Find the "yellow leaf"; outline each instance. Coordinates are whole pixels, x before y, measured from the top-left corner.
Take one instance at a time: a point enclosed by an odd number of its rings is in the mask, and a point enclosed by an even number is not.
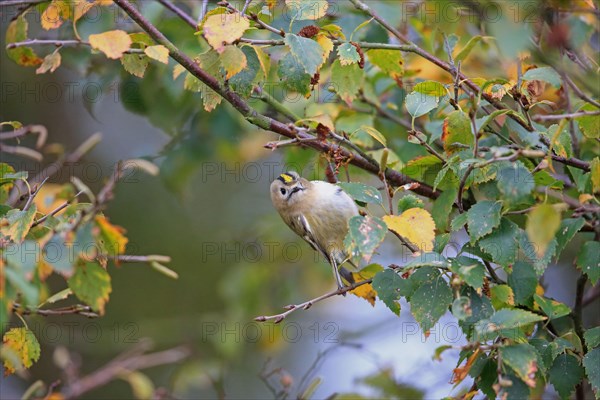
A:
[[[331,52],[334,48],[334,44],[332,40],[324,34],[318,34],[316,40],[318,44],[322,47],[324,51],[323,55],[323,59],[325,62],[328,58]]]
[[[182,73],[186,71],[185,67],[179,64],[176,64],[173,70],[173,79],[176,80]]]
[[[398,216],[393,215],[389,215],[382,217],[389,229],[398,234],[417,246],[421,251],[431,251],[433,248],[433,244],[435,236],[435,224],[429,212],[420,208],[412,208],[407,210]]]
[[[125,230],[121,227],[111,224],[105,216],[96,216],[96,222],[100,229],[100,237],[103,242],[105,250],[112,256],[115,256],[124,252],[128,239],[124,235]]]
[[[243,70],[247,65],[247,59],[245,54],[239,47],[230,45],[225,47],[224,51],[221,53],[220,58],[222,64],[226,72],[226,78],[229,79],[235,75]]]
[[[537,206],[531,211],[528,214],[526,225],[526,232],[528,237],[535,249],[536,255],[543,258],[550,243],[554,237],[560,226],[561,220],[559,211],[551,205],[547,204],[542,204]]]
[[[161,45],[156,45],[152,46],[149,46],[145,48],[144,52],[147,56],[160,62],[164,64],[168,64],[169,55],[169,51],[165,46]]]
[[[5,375],[9,375],[13,373],[21,367],[30,368],[34,362],[38,360],[40,356],[40,346],[34,334],[26,328],[12,328],[5,333],[3,337],[3,347],[2,345],[5,371]]]
[[[89,36],[89,42],[94,49],[102,51],[108,58],[115,59],[121,58],[124,53],[129,50],[132,42],[130,36],[125,31],[119,30],[112,30],[114,31],[109,31],[99,34],[94,34]]]
[[[77,0],[72,4],[73,10],[73,27],[75,35],[80,41],[81,39],[77,30],[77,24],[78,20],[86,14],[91,8],[95,6],[95,3],[90,3],[86,0]]]
[[[351,291],[352,294],[356,295],[356,296],[364,299],[370,303],[373,307],[375,305],[376,295],[377,297],[377,292],[373,289],[371,284],[370,283],[368,284],[362,285]]]
[[[68,19],[70,15],[70,8],[68,4],[63,0],[53,0],[44,11],[41,16],[41,24],[42,28],[46,30],[57,29],[63,24],[64,20]]]
[[[249,28],[250,24],[247,18],[243,17],[236,13],[237,14],[229,14],[213,15],[207,18],[207,19],[203,26],[204,35],[209,44],[220,53],[224,52],[226,44],[231,44],[235,41],[241,38],[245,31]]]

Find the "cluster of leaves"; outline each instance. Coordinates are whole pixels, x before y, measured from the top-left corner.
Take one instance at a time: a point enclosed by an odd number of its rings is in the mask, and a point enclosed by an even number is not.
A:
[[[415,254],[403,267],[366,266],[356,277],[373,281],[354,292],[374,302],[377,296],[397,315],[404,297],[425,333],[448,311],[457,319],[470,343],[464,347],[452,381],[459,384],[470,374],[478,389],[490,397],[526,398],[532,393],[540,393],[549,382],[566,399],[586,376],[598,397],[600,393],[600,328],[583,329],[580,312],[545,296],[540,279],[551,262],[558,259],[574,238],[583,243],[573,264],[593,286],[600,280],[599,209],[597,195],[600,191],[600,159],[597,154],[600,123],[597,83],[597,51],[589,43],[594,31],[594,13],[584,17],[569,16],[562,22],[540,20],[537,24],[508,20],[510,5],[497,5],[504,12],[502,21],[480,21],[481,35],[470,37],[431,31],[421,19],[405,21],[418,37],[419,47],[383,21],[388,16],[400,25],[398,12],[387,2],[349,1],[348,9],[331,10],[328,1],[286,0],[282,12],[275,1],[254,1],[246,15],[225,3],[207,12],[193,32],[164,26],[193,53],[196,65],[215,80],[211,82],[188,65],[174,63],[169,79],[183,77],[183,89],[200,93],[205,111],[213,111],[231,91],[244,102],[256,94],[269,112],[295,124],[295,133],[314,133],[301,139],[317,141],[326,149],[324,158],[339,170],[355,159],[361,159],[379,174],[387,194],[365,184],[349,183],[341,185],[365,210],[365,214],[352,218],[346,243],[348,251],[357,262],[368,264],[390,230]],[[158,120],[150,103],[156,101],[156,87],[172,87],[172,82],[149,80],[151,59],[167,65],[167,54],[180,60],[178,47],[152,33],[147,22],[144,33],[113,30],[90,34],[85,44],[120,62],[126,72],[142,80],[153,99],[138,109],[161,127],[185,121],[191,111],[184,107],[168,115],[168,123]],[[9,56],[22,65],[36,65],[41,73],[56,69],[59,49],[42,60],[29,46],[9,46]],[[396,208],[391,200],[396,192],[388,181],[391,171],[432,190],[430,202],[411,194],[402,197]],[[481,76],[465,77],[466,60],[474,61],[481,46],[484,60],[494,59],[501,65],[516,66],[517,73],[470,71]],[[9,27],[8,43],[26,41],[28,25],[22,13]],[[423,58],[448,72],[438,78],[420,79]],[[55,29],[68,19],[76,29],[81,13],[61,11],[60,24],[41,26],[45,29]],[[42,16],[65,1],[56,0],[36,6]],[[275,96],[265,90],[270,81],[277,81],[285,95]],[[449,242],[460,231],[469,237],[462,243]],[[447,32],[458,32],[458,23],[445,26]],[[343,146],[352,158],[330,149]],[[406,43],[401,45],[390,42],[389,34]],[[266,129],[260,118],[246,119]],[[535,34],[537,47],[531,47],[530,35]],[[177,27],[190,22],[184,18]],[[584,91],[574,81],[583,82]],[[451,246],[457,254],[447,254]]]
[[[111,278],[107,268],[109,260],[118,266],[128,243],[124,229],[111,223],[102,211],[123,168],[120,162],[116,168],[115,172],[97,195],[80,179],[73,177],[70,184],[50,184],[39,180],[39,176],[29,177],[28,171],[17,171],[8,163],[0,163],[0,307],[1,325],[6,328],[10,327],[11,316],[17,315],[24,327],[14,327],[4,333],[1,351],[5,374],[9,375],[23,368],[29,368],[40,356],[40,346],[34,333],[28,328],[25,315],[56,315],[77,314],[88,317],[103,315],[111,292]],[[12,127],[13,131],[2,131],[2,137],[20,137],[20,133],[25,133],[29,130],[16,121],[0,124]],[[48,281],[51,276],[60,276],[66,287],[53,293]],[[54,304],[65,300],[73,295],[83,303],[54,308]],[[168,271],[158,260],[147,256],[144,260],[163,272]],[[29,154],[19,145],[20,154]],[[89,201],[80,201],[84,196]]]

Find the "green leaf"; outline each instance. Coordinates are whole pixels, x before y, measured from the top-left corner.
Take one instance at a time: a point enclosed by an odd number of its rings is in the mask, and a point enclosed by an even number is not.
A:
[[[571,312],[570,308],[566,305],[557,301],[550,299],[534,294],[534,298],[535,302],[539,305],[543,312],[547,315],[549,320],[551,320],[562,317],[567,315]]]
[[[451,222],[451,231],[457,231],[459,230],[467,224],[468,218],[468,214],[466,213],[462,213],[464,214],[457,214]]]
[[[359,67],[358,64],[353,64],[346,66],[342,65],[338,59],[332,64],[332,70],[331,87],[349,106],[355,98],[356,98],[363,83],[364,75],[364,70]]]
[[[582,132],[587,138],[596,139],[600,137],[600,115],[588,115],[580,117],[576,119]],[[586,104],[580,108],[577,112],[596,112],[599,110],[591,104]]]
[[[341,65],[344,66],[357,63],[359,62],[361,58],[355,46],[350,43],[344,43],[338,47],[338,55]]]
[[[416,118],[426,114],[432,110],[438,107],[439,103],[439,98],[435,96],[431,96],[422,94],[417,92],[412,92],[406,96],[405,102],[406,108],[410,115],[414,118]]]
[[[471,207],[467,213],[467,221],[471,242],[474,243],[479,239],[489,234],[500,224],[502,203],[485,200],[477,203]]]
[[[482,320],[478,323],[476,325],[475,329],[479,339],[485,340],[485,338],[493,338],[497,336],[497,334],[512,333],[509,331],[526,326],[530,324],[544,320],[545,317],[524,310],[516,309],[509,309],[505,308],[495,312],[488,320]]]
[[[584,243],[583,247],[579,253],[576,263],[577,267],[588,276],[592,285],[596,284],[600,278],[600,242],[596,241],[589,241]]]
[[[405,266],[405,268],[435,267],[437,268],[442,267],[444,268],[449,267],[449,262],[445,257],[437,253],[429,252],[427,253],[423,253],[415,257],[411,260],[409,260]],[[420,274],[425,273],[425,272],[430,273],[429,269],[418,269],[411,277],[412,279],[415,275],[420,276]],[[428,278],[430,280],[438,275],[433,276]]]
[[[327,12],[329,4],[328,4],[327,0],[286,0],[285,3],[289,10],[289,13],[286,13],[286,17],[296,20],[316,20],[325,16]]]
[[[395,79],[397,79],[403,76],[404,72],[402,53],[396,50],[372,49],[367,52],[367,56],[370,62],[381,69],[385,73]]]
[[[351,136],[350,134],[351,138],[355,133],[359,132],[363,132],[370,136],[384,146],[387,146],[387,141],[384,135],[376,129],[370,126],[364,125],[362,126],[361,126],[357,132],[354,132]]]
[[[560,76],[552,67],[540,67],[538,68],[530,69],[523,74],[523,80],[529,81],[532,80],[538,80],[546,82],[557,88],[560,88],[562,84]]]
[[[525,168],[521,162],[517,161],[501,169],[497,176],[497,184],[498,188],[503,195],[508,205],[517,205],[527,198],[531,193],[535,186],[535,179],[527,168]]]
[[[530,387],[535,387],[535,376],[537,369],[538,357],[536,349],[532,346],[528,344],[524,343],[501,347],[499,351],[503,364],[508,365],[525,384]]]
[[[419,180],[423,180],[424,176],[429,169],[434,168],[438,168],[442,163],[440,159],[433,155],[424,156],[418,157],[408,162],[406,166],[402,169],[402,173],[403,173],[412,178]]]
[[[575,387],[582,379],[584,374],[583,369],[580,365],[578,360],[575,356],[568,354],[562,354],[557,357],[549,371],[549,380],[563,400],[569,398]]]
[[[482,288],[483,283],[483,279],[485,275],[485,266],[479,261],[475,259],[463,256],[459,256],[452,260],[451,265],[451,270],[459,275],[460,278],[470,286],[476,289]]]
[[[412,313],[415,319],[420,325],[424,332],[429,331],[446,311],[451,304],[453,299],[451,290],[443,278],[440,276],[432,281],[427,282],[418,287],[412,295],[410,299]]]
[[[538,249],[537,245],[533,243],[529,240],[528,236],[524,231],[520,231],[519,236],[519,246],[526,257],[532,262],[536,272],[538,276],[541,276],[550,262],[555,253],[557,242],[554,238],[549,244],[546,253],[541,256],[537,254]]]
[[[506,386],[501,387],[500,391],[496,397],[501,399],[508,400],[522,400],[531,398],[531,390],[527,384],[523,382],[520,378],[512,374],[508,374],[502,378],[506,382]],[[494,398],[495,396],[489,397]]]
[[[551,366],[552,362],[555,360],[558,355],[563,354],[568,350],[575,350],[575,346],[567,340],[561,337],[559,337],[549,344],[547,351],[547,356],[551,357],[548,363],[548,366]]]
[[[448,92],[444,86],[444,85],[436,81],[426,81],[418,83],[414,87],[412,91],[424,94],[424,95],[440,97],[444,96],[448,94]]]
[[[401,214],[405,211],[412,208],[424,208],[424,204],[422,200],[416,196],[412,194],[406,194],[399,200],[398,205],[398,214]]]
[[[126,71],[135,76],[143,79],[147,66],[149,65],[149,59],[147,56],[138,54],[124,54],[121,58],[121,63]]]
[[[290,48],[290,52],[298,64],[302,65],[305,72],[312,76],[317,73],[318,69],[324,62],[323,56],[324,52],[323,48],[315,41],[311,39],[302,37],[294,34],[288,33],[284,40],[286,45]]]
[[[68,280],[68,285],[76,296],[95,310],[103,314],[106,303],[112,290],[111,285],[111,280],[109,274],[101,267],[95,263],[86,263],[77,267],[75,273]]]
[[[384,221],[376,217],[367,216],[365,217],[359,215],[352,217],[349,221],[349,226],[348,237],[351,241],[353,250],[357,251],[364,261],[368,263],[373,253],[379,246],[382,242],[387,231],[387,226]]]
[[[591,349],[599,346],[600,344],[600,326],[598,327],[591,328],[586,330],[584,334],[585,342],[588,348]]]
[[[534,174],[534,181],[537,186],[546,186],[550,188],[557,189],[563,189],[565,184],[561,181],[554,178],[549,172],[545,170],[541,170]]]
[[[483,37],[479,35],[478,35],[471,38],[455,57],[455,62],[462,61],[468,56],[471,51],[475,46],[478,43],[483,39]]]
[[[28,39],[28,22],[25,18],[25,13],[21,13],[17,18],[10,23],[6,31],[5,38],[6,44],[25,41]],[[23,46],[12,49],[8,49],[6,50],[8,57],[18,64],[24,66],[39,66],[43,61],[34,51],[32,48]]]
[[[520,305],[533,306],[532,299],[534,294],[535,294],[538,282],[538,278],[532,265],[518,260],[513,266],[511,272],[508,276],[508,284],[513,289],[514,297],[516,304]]]
[[[590,384],[594,391],[597,400],[600,398],[600,348],[595,348],[587,353],[583,359],[583,365]]]
[[[467,114],[459,110],[451,112],[444,120],[442,139],[444,149],[448,155],[464,149],[461,147],[456,146],[456,144],[460,144],[472,147],[474,143],[474,135],[471,126],[471,122]]]
[[[394,314],[399,315],[400,311],[400,305],[398,301],[401,295],[399,289],[403,284],[404,279],[401,278],[397,273],[389,269],[383,270],[385,271],[380,272],[373,278],[372,287],[376,291],[379,298]]]
[[[2,350],[2,355],[5,356],[8,349],[17,357],[14,361],[8,357],[4,357],[4,361],[5,375],[9,375],[13,373],[21,367],[30,368],[33,364],[33,363],[38,361],[41,352],[39,343],[34,333],[25,327],[19,328],[12,328],[3,335]]]
[[[364,203],[371,203],[380,204],[382,203],[382,199],[381,195],[378,190],[374,187],[362,183],[354,182],[341,182],[336,185],[341,187],[350,197],[357,201]]]
[[[10,210],[1,221],[0,234],[17,243],[21,243],[29,231],[37,210],[35,204],[32,203],[29,209],[24,211],[16,209]]]
[[[494,262],[504,267],[513,264],[517,257],[518,249],[518,244],[517,239],[519,228],[516,224],[506,218],[501,218],[500,225],[491,233],[485,237],[479,240],[478,245],[483,251],[491,256]]]
[[[448,229],[448,224],[449,218],[451,214],[453,205],[456,199],[458,190],[454,188],[444,190],[442,194],[434,201],[431,211],[432,218],[434,219],[435,224],[438,231],[443,232]]]
[[[305,72],[303,68],[292,55],[291,53],[287,53],[279,63],[278,75],[285,89],[294,92],[299,93],[306,97],[310,94],[310,88],[311,76]],[[243,72],[233,77],[232,80],[236,81],[238,77],[245,73]],[[249,95],[251,91],[247,93]]]
[[[514,306],[514,295],[511,287],[507,285],[502,284],[491,287],[491,300],[493,307],[497,310],[509,307]]]
[[[248,98],[252,93],[254,86],[265,80],[265,71],[259,57],[261,50],[251,46],[244,46],[241,48],[246,60],[246,66],[239,72],[234,75],[229,79],[229,83],[234,90],[243,97]],[[295,64],[292,56],[292,66],[289,61],[288,53],[280,63],[280,69],[286,67],[286,77],[281,77],[281,69],[279,72],[284,88],[296,92],[306,95],[308,91],[310,80],[309,76],[300,72],[301,67]]]

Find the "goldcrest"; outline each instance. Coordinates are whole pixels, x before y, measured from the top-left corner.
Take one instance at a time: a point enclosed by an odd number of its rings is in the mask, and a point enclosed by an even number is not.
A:
[[[345,287],[340,275],[339,266],[349,259],[343,243],[348,231],[348,222],[351,217],[359,214],[358,209],[353,199],[338,186],[322,181],[309,181],[301,177],[295,172],[285,172],[273,181],[270,188],[270,193],[273,204],[286,224],[297,234],[305,240],[331,264],[336,282],[340,289]]]

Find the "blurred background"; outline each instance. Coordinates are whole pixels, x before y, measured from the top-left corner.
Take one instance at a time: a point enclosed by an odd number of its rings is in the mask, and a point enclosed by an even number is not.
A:
[[[329,266],[287,228],[271,206],[268,190],[271,180],[285,170],[295,169],[308,178],[324,179],[324,162],[311,150],[285,148],[273,152],[262,147],[278,137],[247,124],[226,104],[210,114],[201,111],[199,95],[184,91],[181,82],[172,81],[171,66],[151,65],[142,81],[122,71],[121,64],[73,47],[62,51],[64,65],[53,74],[37,75],[34,69],[21,67],[8,60],[4,51],[0,52],[0,119],[47,126],[50,141],[72,149],[96,132],[102,132],[103,141],[70,170],[95,190],[101,187],[117,160],[145,157],[161,167],[159,178],[135,172],[117,186],[116,196],[105,212],[113,223],[125,227],[130,240],[126,254],[164,254],[172,257],[171,266],[180,276],[174,281],[142,264],[109,265],[113,289],[104,317],[92,320],[81,317],[29,317],[29,324],[42,343],[42,356],[26,381],[20,377],[0,378],[2,398],[18,398],[36,378],[50,383],[64,378],[56,363],[66,346],[84,374],[94,371],[124,351],[150,340],[155,351],[183,345],[192,351],[184,361],[144,371],[156,387],[165,387],[175,398],[272,398],[283,389],[294,397],[319,383],[313,398],[325,398],[335,392],[401,398],[439,398],[455,394],[471,386],[468,378],[459,389],[450,384],[452,370],[458,361],[458,351],[447,351],[441,361],[431,359],[437,346],[465,344],[457,323],[449,314],[441,320],[426,341],[403,302],[400,319],[378,301],[374,306],[352,295],[327,300],[306,311],[298,311],[278,325],[253,322],[254,316],[279,313],[285,304],[300,303],[334,288]],[[202,49],[190,30],[155,2],[140,2],[144,14],[191,55]],[[571,265],[552,265],[543,279],[549,296],[572,306],[576,276]],[[128,382],[117,380],[86,394],[85,398],[130,398],[132,390]],[[397,241],[389,240],[373,261],[386,265],[397,262],[402,250]],[[78,24],[81,36],[110,27],[112,14]],[[389,126],[377,126],[406,154],[414,150],[403,132],[392,132]],[[351,13],[341,13],[336,22],[349,33],[364,19]],[[469,69],[485,68],[491,76],[504,66],[487,67],[484,60],[475,59]],[[2,161],[39,169],[39,165],[2,154]],[[1,44],[11,16],[10,8],[2,10]],[[370,40],[388,41],[376,28],[365,31]],[[571,260],[579,245],[575,240],[562,257]],[[351,169],[353,180],[369,183],[369,177]],[[32,25],[29,37],[48,37],[50,33],[37,30]],[[67,183],[70,174],[64,173],[49,183]],[[447,28],[466,35],[465,30],[446,20]],[[422,74],[446,79],[436,70],[425,70]],[[118,23],[125,29],[135,28],[122,16]],[[308,102],[299,98],[290,107],[304,108]],[[598,324],[599,315],[595,312],[586,316],[591,323]],[[198,11],[198,4],[180,3],[192,12]],[[391,19],[403,17],[398,10],[387,14]],[[380,6],[384,12],[395,5],[385,1]]]

